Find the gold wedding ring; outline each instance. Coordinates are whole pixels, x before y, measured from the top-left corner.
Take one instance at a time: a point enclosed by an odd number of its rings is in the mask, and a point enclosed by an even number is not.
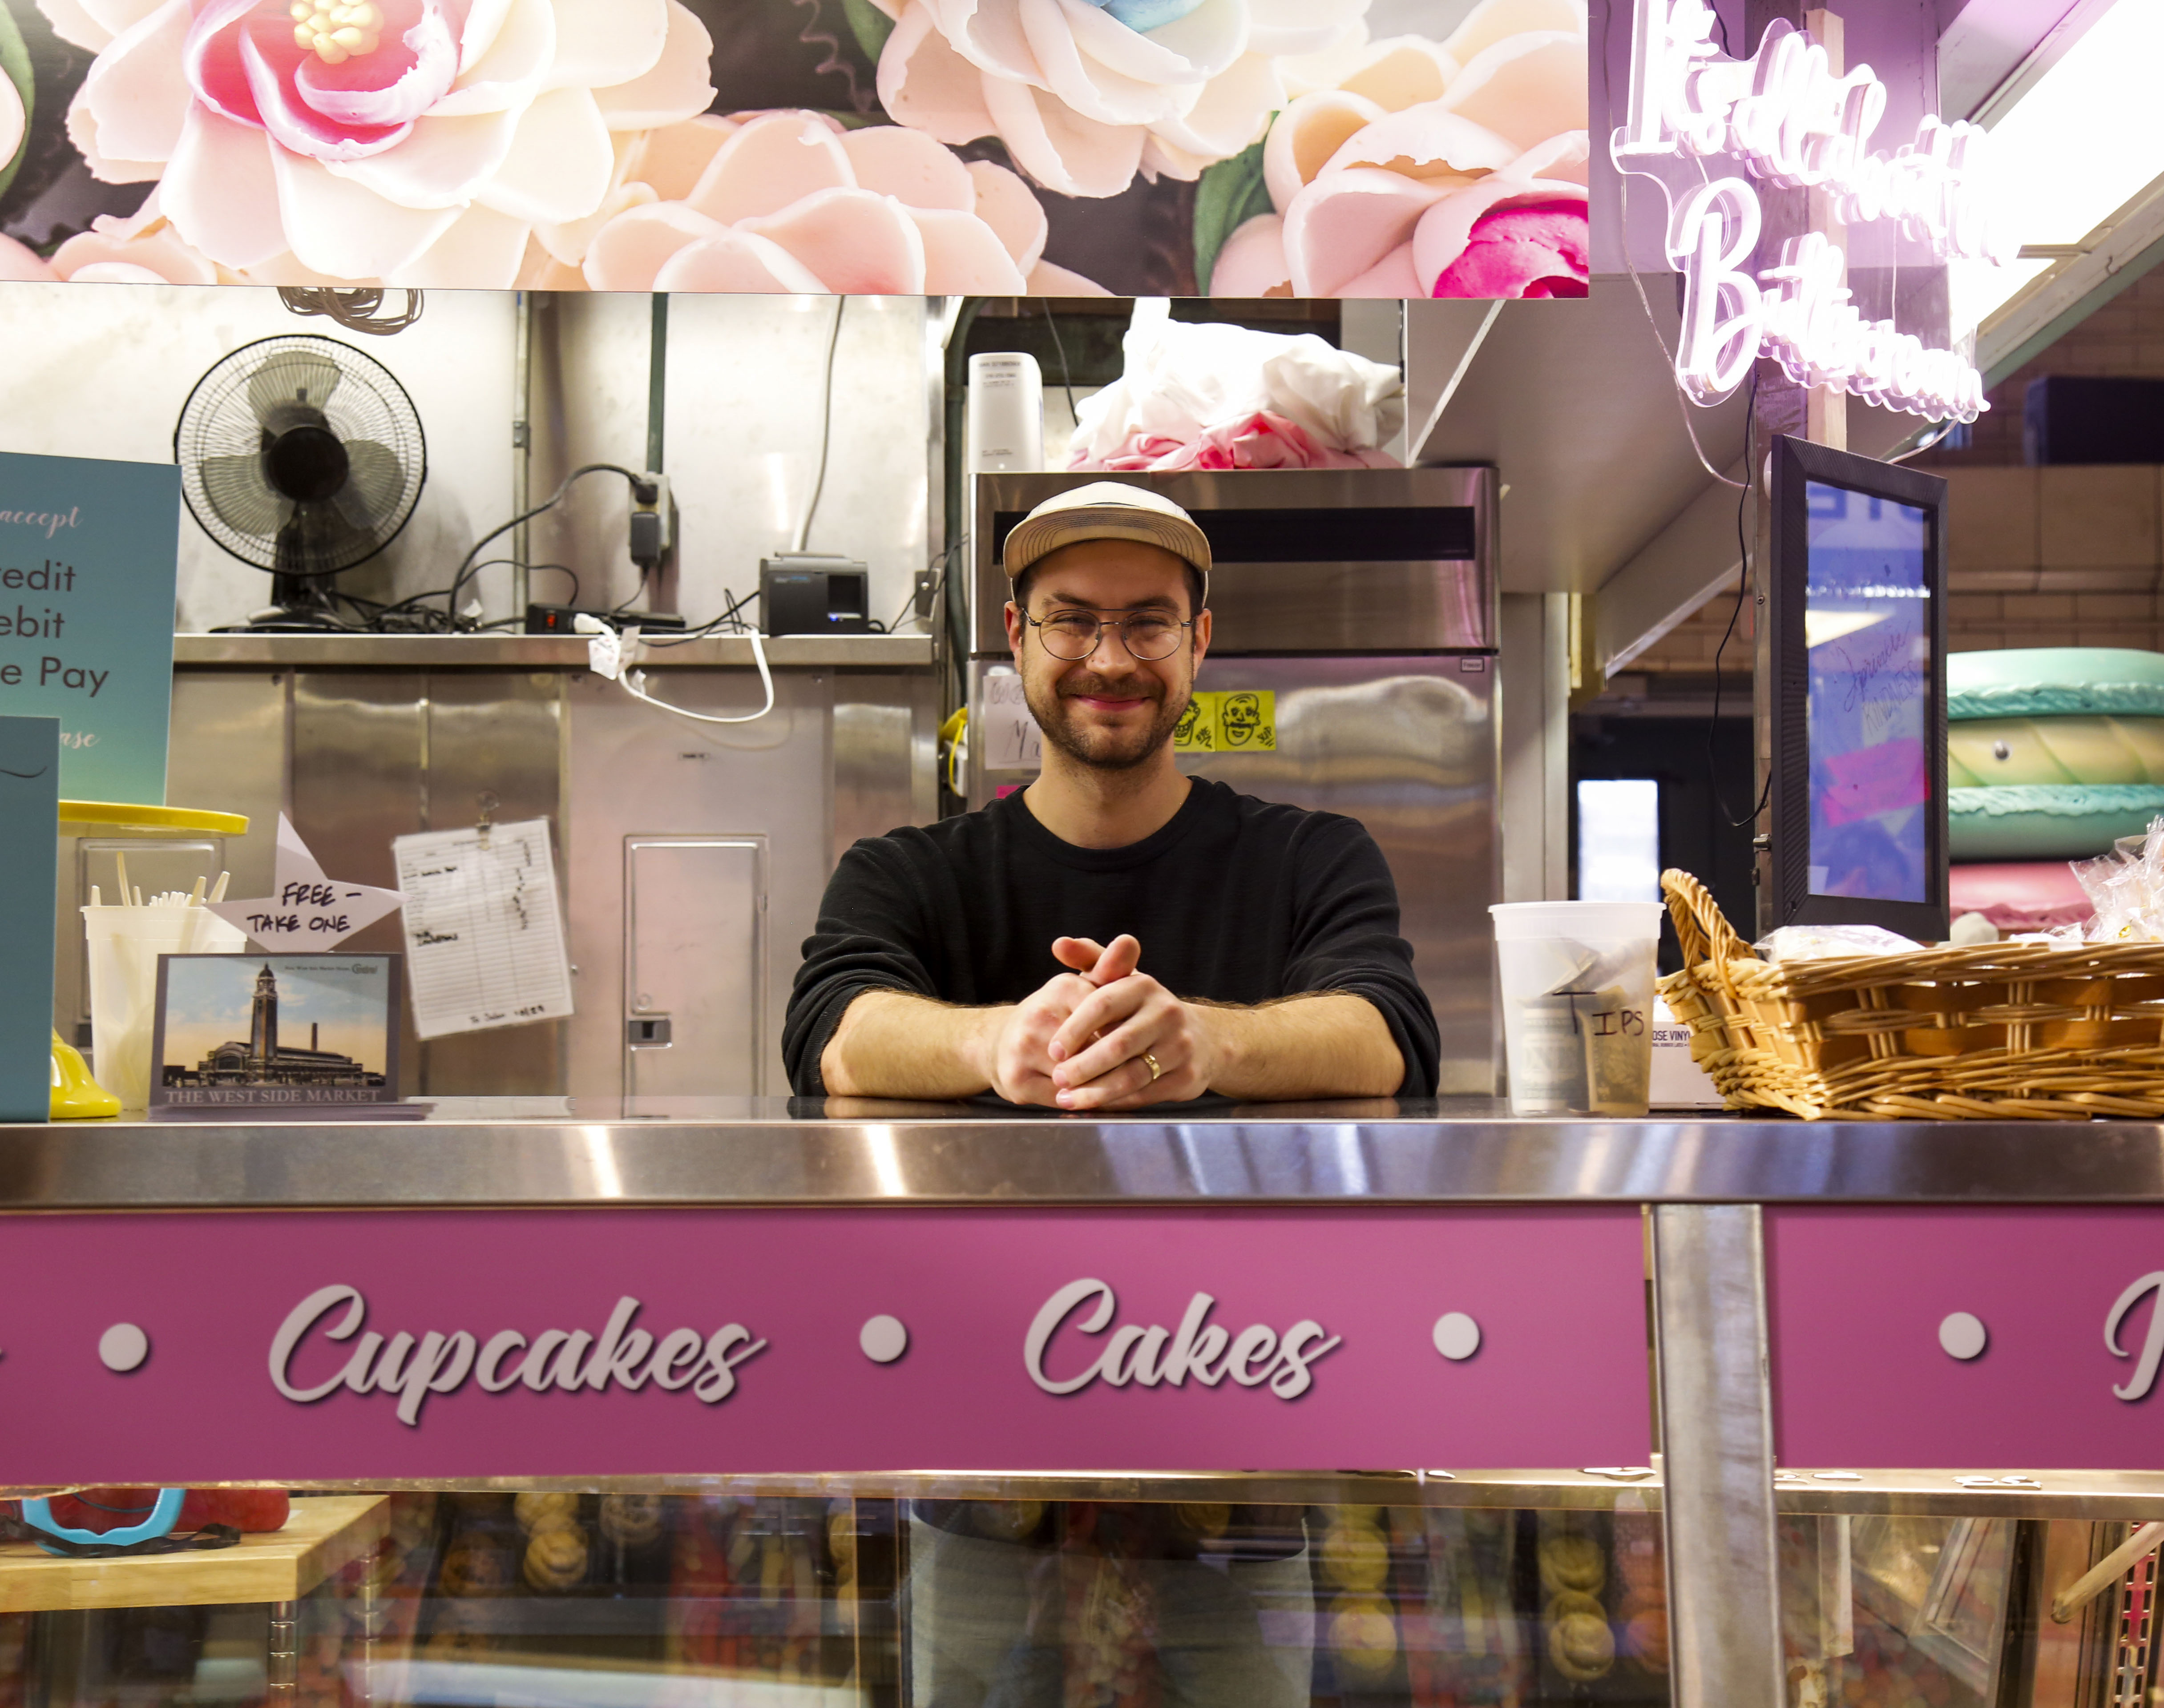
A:
[[[1149,1067],[1151,1082],[1154,1083],[1161,1076],[1163,1070],[1153,1054],[1146,1051],[1142,1054],[1141,1060]]]

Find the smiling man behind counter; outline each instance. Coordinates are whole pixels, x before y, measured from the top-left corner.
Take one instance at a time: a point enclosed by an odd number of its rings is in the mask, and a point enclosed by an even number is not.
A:
[[[1016,584],[1005,621],[1028,707],[1044,736],[1043,773],[1026,789],[968,815],[856,842],[838,864],[791,995],[783,1046],[799,1094],[950,1099],[984,1093],[1071,1110],[1126,1109],[1213,1092],[1244,1100],[1433,1093],[1439,1050],[1437,1026],[1400,930],[1395,888],[1379,847],[1355,820],[1264,802],[1176,770],[1172,741],[1211,638],[1207,537],[1184,511],[1147,490],[1108,481],[1077,489],[1040,505],[1007,537],[1004,564]]]

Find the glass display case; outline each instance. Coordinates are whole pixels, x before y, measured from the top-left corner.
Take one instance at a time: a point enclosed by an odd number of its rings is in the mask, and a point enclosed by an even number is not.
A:
[[[704,1491],[457,1489],[295,1498],[291,1526],[316,1538],[334,1521],[346,1559],[286,1601],[199,1602],[197,1594],[245,1593],[186,1579],[200,1554],[98,1562],[100,1595],[81,1601],[81,1564],[48,1559],[22,1542],[0,1548],[0,1607],[40,1599],[27,1585],[70,1575],[36,1610],[0,1614],[0,1703],[36,1708],[71,1704],[517,1704],[531,1708],[723,1705],[1190,1705],[1661,1703],[1668,1699],[1665,1575],[1658,1518],[1639,1490],[1528,1482],[1515,1507],[1500,1484],[1427,1498],[1443,1485],[1374,1476],[1335,1479],[1191,1479],[1174,1488],[1009,1479],[993,1498],[728,1481]],[[142,1501],[148,1491],[87,1491],[106,1506]],[[268,1534],[237,1543],[235,1559],[280,1545]]]
[[[1,1320],[0,1708],[415,1704],[430,1708],[1129,1708],[1202,1705],[1777,1705],[1796,1708],[2154,1708],[2163,1491],[2147,1407],[2164,1354],[2164,1127],[1513,1120],[1492,1104],[1203,1112],[1180,1124],[754,1105],[692,1110],[446,1108],[418,1122],[0,1130],[0,1298],[39,1302]],[[136,1555],[83,1542],[50,1553],[22,1517],[94,1532],[134,1523],[156,1489],[205,1488],[239,1529]]]
[[[1672,1699],[1667,1572],[1656,1477],[1605,1488],[1584,1474],[1440,1483],[1409,1478],[1195,1479],[1153,1491],[1131,1479],[1007,1480],[998,1490],[911,1495],[884,1479],[864,1492],[733,1480],[703,1490],[483,1488],[297,1496],[286,1531],[249,1537],[213,1569],[202,1555],[68,1563],[12,1543],[0,1554],[0,1702],[8,1708],[267,1703],[275,1708],[517,1704],[517,1708],[839,1708],[840,1704],[1083,1708],[1134,1705],[1403,1705],[1403,1708],[1665,1704]],[[2140,1527],[2115,1513],[2161,1504],[2101,1480],[2055,1499],[2017,1492],[2003,1512],[1954,1512],[1920,1485],[1951,1478],[1861,1475],[1778,1491],[1782,1651],[1788,1708],[2147,1708],[2157,1690],[2156,1553],[2112,1561]],[[292,1595],[215,1577],[273,1570],[267,1556],[299,1562]],[[92,1500],[125,1506],[147,1491],[94,1491]],[[2100,1516],[2032,1517],[2042,1504]]]

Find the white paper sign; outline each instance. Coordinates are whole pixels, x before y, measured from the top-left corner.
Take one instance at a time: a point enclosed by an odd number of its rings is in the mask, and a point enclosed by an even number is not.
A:
[[[1040,730],[1026,705],[1022,678],[1010,672],[987,675],[983,681],[983,726],[973,737],[980,742],[985,771],[1038,771],[1042,765],[1042,738]]]
[[[208,904],[212,913],[246,933],[260,947],[291,952],[326,951],[400,906],[403,899],[400,891],[330,880],[281,812],[278,825],[273,896]]]
[[[423,1039],[571,1015],[570,973],[554,882],[549,820],[538,819],[480,829],[416,834],[394,839],[393,849],[406,904],[404,919],[409,980],[418,1036]]]

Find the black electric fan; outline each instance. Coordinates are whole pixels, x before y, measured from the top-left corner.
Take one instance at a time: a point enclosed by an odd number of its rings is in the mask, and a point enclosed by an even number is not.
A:
[[[350,346],[318,336],[286,334],[247,344],[218,361],[195,385],[176,425],[174,448],[188,508],[202,527],[229,553],[272,574],[272,605],[239,626],[255,631],[310,631],[353,626],[338,616],[328,591],[330,579],[376,555],[399,533],[414,509],[426,473],[425,443],[418,416],[404,389],[382,364]]]

